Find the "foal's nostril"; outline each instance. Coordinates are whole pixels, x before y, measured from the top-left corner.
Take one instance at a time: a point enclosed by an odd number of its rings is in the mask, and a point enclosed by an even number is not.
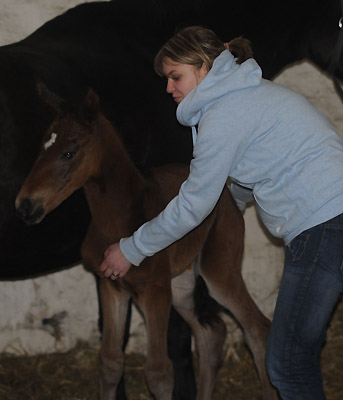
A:
[[[16,209],[17,215],[19,218],[24,220],[30,213],[32,209],[32,204],[30,200],[31,199],[25,198],[21,200],[21,201],[17,207]]]
[[[18,218],[28,224],[34,224],[40,222],[44,215],[44,209],[40,202],[34,201],[36,202],[32,202],[29,198],[23,198],[20,202],[16,207],[16,211]]]

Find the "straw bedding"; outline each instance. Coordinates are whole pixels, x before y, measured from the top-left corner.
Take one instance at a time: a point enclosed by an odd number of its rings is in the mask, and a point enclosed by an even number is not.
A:
[[[0,400],[87,400],[98,398],[98,389],[97,350],[84,343],[79,343],[76,347],[67,353],[62,353],[32,357],[28,356],[12,356],[4,354],[0,356]],[[250,354],[244,346],[235,350],[235,356],[228,357],[219,373],[214,396],[212,400],[256,400],[261,399],[261,392],[257,375]],[[343,333],[342,304],[340,305],[334,316],[329,330],[327,343],[323,351],[322,362],[324,379],[328,400],[343,400]],[[148,400],[152,399],[146,387],[143,370],[144,356],[140,354],[129,354],[126,358],[125,378],[128,400]]]

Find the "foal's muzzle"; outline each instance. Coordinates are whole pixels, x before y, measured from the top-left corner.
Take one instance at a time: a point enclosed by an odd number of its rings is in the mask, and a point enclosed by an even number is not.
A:
[[[32,201],[27,197],[20,200],[21,201],[16,201],[16,212],[18,217],[24,222],[29,225],[36,224],[40,222],[44,218],[45,214],[44,208],[41,200],[36,200]]]

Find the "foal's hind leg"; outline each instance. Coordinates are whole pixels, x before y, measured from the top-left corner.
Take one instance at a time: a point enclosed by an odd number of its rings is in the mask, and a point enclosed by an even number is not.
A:
[[[102,278],[100,281],[100,296],[103,315],[103,328],[101,346],[99,358],[100,378],[100,400],[116,400],[117,387],[123,373],[124,359],[123,349],[122,349],[125,330],[125,326],[130,295],[122,289],[118,289],[113,281]]]
[[[193,364],[191,344],[192,342],[192,333],[190,327],[174,308],[172,306],[170,314],[168,328],[168,355],[173,365],[174,381],[173,400],[195,400],[197,391]]]
[[[211,296],[220,304],[232,313],[243,329],[244,338],[252,353],[261,380],[263,396],[265,400],[278,399],[277,392],[270,383],[265,366],[265,357],[266,345],[270,328],[270,322],[261,312],[251,297],[242,278],[241,271],[241,265],[243,249],[243,244],[244,228],[240,216],[236,216],[234,208],[227,217],[216,221],[203,248],[199,272],[203,277],[206,282]],[[231,218],[232,231],[228,230],[226,225]],[[222,218],[224,213],[220,213]],[[232,218],[237,218],[233,222]]]
[[[144,314],[147,332],[147,359],[145,367],[145,372],[146,378],[149,388],[157,400],[172,400],[173,384],[173,369],[172,364],[168,357],[167,344],[167,335],[170,309],[171,305],[171,296],[170,279],[167,283],[157,282],[146,286],[144,290],[140,292],[137,291],[137,295],[134,299],[136,303]]]
[[[219,318],[212,323],[212,325],[202,326],[199,322],[194,311],[194,300],[195,276],[193,270],[187,270],[172,280],[172,284],[173,306],[191,327],[194,336],[197,349],[199,362],[198,387],[198,391],[197,400],[206,400],[211,399],[217,372],[222,363],[223,355],[223,346],[226,336],[226,327],[223,321]]]
[[[224,276],[224,274],[219,278],[212,277],[209,273],[204,273],[203,276],[208,286],[211,296],[233,314],[243,330],[244,339],[251,351],[261,380],[263,396],[264,400],[277,399],[278,397],[275,390],[271,385],[265,367],[265,357],[266,345],[270,328],[270,322],[261,312],[256,305],[248,292],[244,282],[240,273],[234,273],[229,276]],[[230,269],[230,266],[225,266],[225,268]]]

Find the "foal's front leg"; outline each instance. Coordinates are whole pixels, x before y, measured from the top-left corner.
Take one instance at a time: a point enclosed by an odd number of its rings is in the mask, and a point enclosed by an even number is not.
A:
[[[99,358],[100,378],[100,400],[115,400],[118,383],[122,377],[124,365],[123,342],[127,312],[130,296],[126,291],[118,287],[116,283],[108,279],[102,278],[100,281],[100,297],[103,315],[103,328],[101,346]]]
[[[167,336],[169,316],[171,304],[171,289],[169,280],[168,284],[155,283],[146,286],[143,293],[139,293],[135,301],[143,313],[145,318],[147,333],[147,358],[145,368],[145,372],[146,378],[149,388],[157,400],[172,400],[172,395],[174,383],[173,378],[173,369],[172,364],[168,357],[167,346]]]

